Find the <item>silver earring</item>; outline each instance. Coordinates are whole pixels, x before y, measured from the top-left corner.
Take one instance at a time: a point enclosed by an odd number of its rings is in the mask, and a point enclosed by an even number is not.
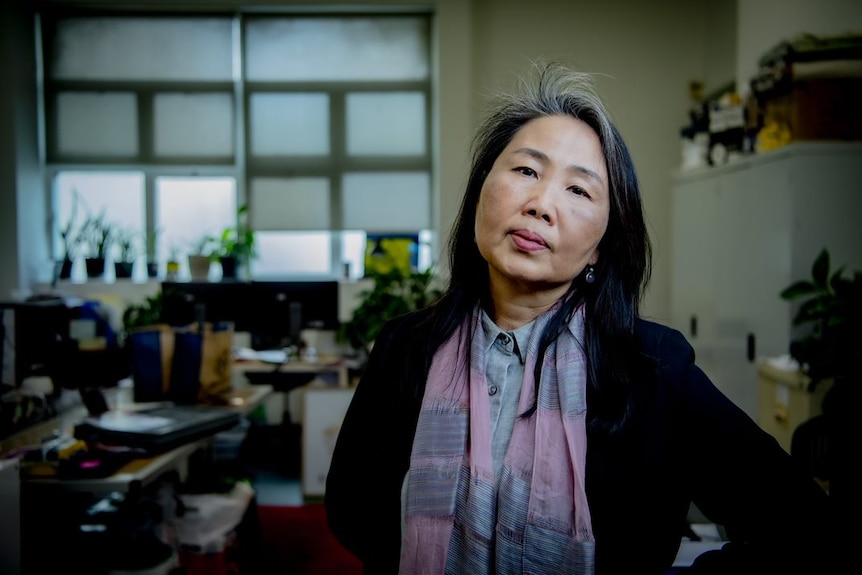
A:
[[[591,284],[595,283],[596,279],[595,269],[593,265],[588,265],[587,270],[585,276],[585,280],[587,284]]]

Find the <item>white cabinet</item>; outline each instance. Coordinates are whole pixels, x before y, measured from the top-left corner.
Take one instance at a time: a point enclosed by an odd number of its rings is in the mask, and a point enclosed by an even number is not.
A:
[[[303,396],[304,401],[302,437],[302,489],[304,498],[319,498],[325,495],[326,477],[328,473],[332,455],[342,422],[353,396],[354,389],[311,384],[304,389]]]
[[[788,370],[781,366],[773,365],[769,360],[758,362],[759,386],[759,413],[758,422],[762,428],[774,436],[785,450],[790,453],[793,433],[799,425],[822,412],[822,403],[825,395],[832,384],[832,380],[823,381],[816,385],[814,391],[807,390],[811,379],[795,370]]]
[[[823,247],[829,250],[834,268],[843,264],[848,271],[862,269],[862,143],[807,142],[794,144],[767,154],[749,157],[731,165],[677,175],[672,195],[671,323],[686,335],[697,352],[697,361],[714,383],[756,420],[758,411],[757,358],[787,354],[792,336],[792,315],[795,307],[779,298],[780,291],[793,281],[809,277],[812,262]]]

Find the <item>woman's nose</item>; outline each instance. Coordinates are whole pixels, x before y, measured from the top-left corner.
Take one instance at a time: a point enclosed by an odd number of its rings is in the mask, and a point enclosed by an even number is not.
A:
[[[525,208],[525,213],[533,217],[541,218],[548,223],[553,223],[552,212],[553,214],[552,203],[553,201],[551,192],[547,185],[540,183],[531,189],[531,193]]]

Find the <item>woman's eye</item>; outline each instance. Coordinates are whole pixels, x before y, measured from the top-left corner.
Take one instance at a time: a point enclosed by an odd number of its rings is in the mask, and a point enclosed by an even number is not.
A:
[[[574,186],[570,188],[569,189],[575,194],[584,196],[588,198],[590,197],[589,193],[584,189],[578,186]]]
[[[515,169],[515,170],[523,174],[524,175],[529,176],[531,177],[536,175],[536,172],[532,169],[528,167],[519,167]]]

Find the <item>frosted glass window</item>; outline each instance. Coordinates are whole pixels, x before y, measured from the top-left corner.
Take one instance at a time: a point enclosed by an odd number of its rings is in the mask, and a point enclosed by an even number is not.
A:
[[[57,173],[54,180],[55,208],[55,249],[58,256],[61,252],[59,230],[71,223],[72,236],[76,237],[89,217],[102,217],[104,222],[132,233],[140,233],[142,238],[146,227],[144,192],[144,174],[139,172],[85,172],[66,171]],[[71,253],[73,261],[95,255],[86,242],[75,247]],[[86,275],[82,265],[74,265],[71,281],[86,281]],[[145,267],[138,265],[135,269],[134,279],[145,277]],[[111,279],[113,266],[107,266],[105,279]]]
[[[250,99],[251,153],[256,156],[270,156],[293,155],[303,156],[328,154],[330,150],[329,96],[325,93],[271,94],[259,94],[252,94]]]
[[[159,232],[157,238],[157,249],[160,261],[164,261],[171,257],[177,257],[180,264],[180,278],[188,278],[187,255],[193,252],[194,247],[205,236],[219,237],[225,227],[235,225],[237,208],[236,199],[236,183],[233,177],[159,177],[155,179],[155,201],[156,225]]]
[[[263,230],[327,230],[330,224],[329,178],[256,178],[251,182],[250,223],[254,229]]]
[[[134,80],[229,81],[233,78],[232,23],[230,18],[143,18],[96,17],[63,19],[58,22],[53,47],[51,77],[58,79],[101,80]]]
[[[419,235],[418,269],[425,270],[429,268],[435,264],[432,252],[432,245],[433,235],[431,230],[420,230]]]
[[[394,93],[355,93],[347,95],[347,150],[350,155],[423,155],[426,151],[426,130],[425,97],[424,93],[406,92]]]
[[[65,92],[57,96],[57,151],[60,155],[122,157],[133,156],[138,153],[138,137],[137,102],[135,94],[114,92],[102,93],[93,93]]]
[[[246,36],[247,43],[245,66],[247,78],[252,81],[341,80],[426,80],[429,75],[428,18],[423,16],[378,18],[368,17],[330,18],[307,17],[247,19]]]
[[[352,11],[128,12],[61,12],[44,14],[46,114],[45,140],[49,173],[94,170],[90,175],[135,171],[137,195],[132,201],[114,184],[105,188],[105,195],[118,194],[124,207],[134,206],[137,230],[156,229],[155,255],[161,265],[173,254],[181,262],[180,281],[190,278],[186,257],[204,236],[218,237],[224,228],[235,223],[238,204],[248,201],[250,225],[257,231],[260,257],[251,262],[252,277],[319,276],[361,278],[366,233],[415,233],[428,228],[431,220],[430,127],[433,88],[431,70],[431,10],[390,13],[386,9],[362,13]]]
[[[154,137],[155,155],[160,156],[193,156],[198,157],[233,156],[233,100],[231,94],[158,94],[154,99],[155,132]]]
[[[397,232],[402,231],[413,231],[430,227],[430,182],[429,173],[356,173],[346,174],[343,179],[343,227],[347,229],[363,229],[367,231]]]
[[[286,232],[258,231],[255,236],[259,257],[251,261],[252,276],[258,279],[269,277],[282,277],[286,275],[304,274],[317,275],[331,273],[331,236],[329,232]]]
[[[357,280],[365,276],[364,265],[367,234],[363,231],[350,230],[340,231],[341,241],[342,275],[345,279]]]

